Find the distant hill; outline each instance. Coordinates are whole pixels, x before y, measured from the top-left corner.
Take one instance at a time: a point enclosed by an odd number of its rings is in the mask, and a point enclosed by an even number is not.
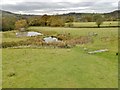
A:
[[[120,10],[115,10],[115,11],[107,13],[105,13],[103,14],[107,17],[112,17],[114,21],[115,20],[118,19],[120,15]]]
[[[13,30],[15,27],[15,22],[20,19],[26,19],[28,23],[30,20],[34,20],[36,18],[30,18],[33,17],[37,17],[37,16],[41,17],[43,15],[32,15],[20,14],[16,14],[8,11],[0,10],[0,21],[3,21],[1,22],[0,23],[0,32],[1,30],[4,31]],[[71,17],[72,15],[73,21],[78,22],[93,22],[95,21],[94,16],[95,15],[99,13],[81,13],[71,12],[73,13],[61,14],[55,16],[61,16],[62,20],[66,21],[68,18],[69,15]],[[120,10],[115,10],[115,11],[107,13],[100,13],[98,14],[104,15],[104,20],[107,21],[117,21],[119,20],[118,16],[120,15],[118,15],[120,12]],[[31,19],[28,19],[29,18]]]
[[[106,14],[116,15],[120,14],[120,10],[115,10],[115,11],[107,13]]]
[[[2,17],[15,17],[20,15],[16,14],[15,14],[11,12],[0,10],[1,13],[0,14],[2,14]]]
[[[0,10],[1,13],[0,14],[2,14],[2,17],[14,17],[19,19],[20,18],[27,18],[35,16],[39,16],[37,15],[32,15],[20,14],[13,13],[8,11]]]
[[[23,17],[27,17],[25,18],[36,16],[42,16],[40,15],[34,15],[20,14],[16,14],[8,11],[0,10],[1,13],[2,11],[2,16],[4,17],[9,16],[7,17],[11,16],[15,17],[13,16],[17,17],[15,16],[19,17],[22,16]],[[97,13],[80,13],[70,12],[72,13],[62,14],[58,15],[61,16],[68,16],[68,15],[72,16],[76,16],[87,15],[92,15]],[[115,10],[115,11],[107,13],[100,13],[102,14],[111,16],[115,17],[118,17],[118,13],[120,13],[120,10]]]

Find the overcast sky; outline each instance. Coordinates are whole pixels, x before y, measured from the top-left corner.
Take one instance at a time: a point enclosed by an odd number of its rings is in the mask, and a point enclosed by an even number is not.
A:
[[[119,0],[0,0],[1,1],[3,2],[1,3],[0,3],[2,7],[0,8],[3,10],[10,11],[14,13],[25,14],[34,14],[38,15],[49,14],[60,14],[72,12],[81,13],[81,12],[94,13],[92,12],[97,13],[101,13],[110,12],[118,9],[118,4]]]

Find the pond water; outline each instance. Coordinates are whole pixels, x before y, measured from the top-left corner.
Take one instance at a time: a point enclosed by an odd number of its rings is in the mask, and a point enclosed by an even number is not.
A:
[[[53,37],[48,37],[44,38],[44,40],[46,43],[57,42],[58,42],[58,39]]]
[[[29,32],[28,31],[27,36],[34,36],[43,35],[43,34],[36,32]]]
[[[43,35],[43,34],[36,32],[33,31],[29,32],[22,32],[16,33],[17,38],[18,37],[20,37],[31,36],[29,37],[34,36]]]

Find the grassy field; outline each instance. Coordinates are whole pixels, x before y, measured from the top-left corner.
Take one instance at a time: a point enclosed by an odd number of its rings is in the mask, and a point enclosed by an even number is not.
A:
[[[86,26],[91,27],[96,27],[97,26],[95,22],[89,22],[87,25],[86,22],[84,22],[78,23],[80,22],[76,23],[77,22],[73,23],[74,27],[81,27],[79,26],[84,27],[88,27]],[[108,22],[104,22],[101,24],[101,28],[103,26],[118,26],[118,21],[108,21],[110,22],[106,21]]]
[[[46,88],[44,87],[53,88],[51,87],[58,88],[113,88],[118,87],[118,56],[116,56],[116,52],[118,52],[118,39],[117,41],[118,36],[118,32],[117,28],[77,28],[47,27],[28,27],[29,31],[37,31],[42,33],[51,35],[62,34],[70,33],[70,35],[74,38],[82,36],[88,36],[90,32],[94,32],[97,33],[97,36],[92,38],[94,42],[80,45],[76,45],[75,47],[67,49],[59,48],[24,48],[19,49],[7,48],[2,50],[2,54],[3,62],[2,60],[3,68],[3,87],[6,88],[17,88],[21,87],[26,88]],[[4,32],[3,35],[3,42],[6,42],[24,40],[28,38],[16,38],[14,33],[18,31],[11,31],[9,32]],[[101,53],[93,54],[93,55],[86,53],[89,51],[98,50],[101,49],[107,49],[110,51]],[[84,48],[87,48],[87,51],[84,50]]]
[[[89,22],[87,25],[86,22],[79,22],[81,23],[77,22],[79,23],[75,22],[73,23],[74,27],[97,27],[96,23],[94,22]],[[104,22],[101,24],[101,28],[103,26],[118,26],[118,21],[106,21],[108,22]]]
[[[2,34],[2,41],[5,42],[17,41],[26,40],[28,38],[26,37],[17,38],[16,36],[16,32],[17,32],[15,29],[14,31],[10,31],[4,32]]]
[[[16,88],[20,87],[27,88],[25,87],[34,88],[42,88],[46,87],[53,88],[51,87],[58,88],[105,88],[109,88],[118,87],[117,84],[117,74],[118,76],[117,69],[117,56],[114,55],[114,53],[109,54],[111,53],[108,52],[104,54],[89,55],[83,52],[82,48],[78,47],[71,49],[3,49],[3,87],[9,87]],[[11,74],[16,74],[12,76]]]
[[[116,28],[89,28],[91,29],[87,28],[58,28],[42,27],[30,27],[29,30],[37,31],[39,32],[43,32],[47,31],[48,33],[51,32],[56,32],[58,35],[58,33],[61,34],[70,33],[70,35],[74,37],[85,36],[89,36],[87,35],[91,32],[94,32],[98,34],[98,35],[97,37],[93,37],[94,41],[94,43],[90,44],[92,43],[85,45],[83,46],[85,46],[89,48],[89,47],[91,48],[98,49],[105,48],[109,48],[113,51],[117,51],[118,47],[118,29]]]

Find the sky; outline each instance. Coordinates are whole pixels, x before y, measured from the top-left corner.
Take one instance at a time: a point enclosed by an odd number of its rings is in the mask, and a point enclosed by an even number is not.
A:
[[[56,14],[63,14],[72,12],[81,13],[105,13],[113,11],[118,9],[118,4],[119,0],[0,0],[1,1],[0,6],[1,6],[0,9],[7,11],[14,12],[12,13],[25,14],[31,14],[40,15],[47,14],[51,15]]]

